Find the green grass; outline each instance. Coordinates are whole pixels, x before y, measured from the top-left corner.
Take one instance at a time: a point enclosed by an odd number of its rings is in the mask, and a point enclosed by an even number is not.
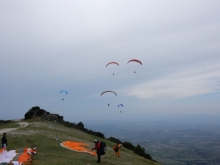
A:
[[[0,129],[9,128],[16,128],[20,126],[17,122],[13,121],[11,121],[11,122],[3,124],[0,124]]]
[[[30,124],[24,128],[19,128],[16,130],[9,132],[7,136],[8,142],[8,150],[16,149],[20,149],[28,147],[38,147],[38,154],[33,157],[34,158],[33,165],[96,165],[97,157],[91,155],[86,153],[81,153],[72,151],[64,148],[60,146],[60,143],[68,140],[84,142],[90,145],[88,148],[93,148],[94,146],[93,140],[96,139],[106,142],[108,148],[105,156],[102,156],[102,160],[101,164],[116,165],[157,165],[158,163],[153,162],[137,155],[130,151],[125,148],[121,148],[121,157],[119,158],[115,156],[115,153],[112,149],[114,143],[105,139],[102,139],[92,135],[87,134],[79,130],[71,128],[66,127],[61,124],[56,124],[56,130],[59,140],[55,140],[56,136],[53,122],[46,121],[42,121],[39,119],[35,119],[31,120],[26,120]],[[17,122],[7,123],[10,128],[14,125],[17,129]],[[1,126],[0,129],[6,128]]]

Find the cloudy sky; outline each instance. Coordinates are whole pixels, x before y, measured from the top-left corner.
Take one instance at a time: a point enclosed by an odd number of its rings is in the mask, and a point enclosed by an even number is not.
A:
[[[23,118],[24,114],[33,106],[38,106],[52,113],[57,113],[64,116],[64,120],[75,122],[91,119],[97,120],[101,119],[146,120],[154,118],[179,115],[220,115],[220,13],[219,9],[220,1],[216,0],[209,1],[205,0],[184,1],[168,0],[164,1],[126,0],[107,0],[103,1],[99,0],[88,1],[48,0],[31,1],[25,0],[17,1],[0,1],[0,101],[0,119],[14,119]],[[102,96],[99,95],[105,90],[112,90],[116,92],[117,96],[112,93],[107,93]],[[135,62],[127,63],[131,59],[139,59],[144,65]],[[106,67],[107,62],[118,62],[119,66],[113,64]],[[61,90],[67,90],[69,94],[60,93]],[[118,104],[122,104],[125,106],[117,108]]]

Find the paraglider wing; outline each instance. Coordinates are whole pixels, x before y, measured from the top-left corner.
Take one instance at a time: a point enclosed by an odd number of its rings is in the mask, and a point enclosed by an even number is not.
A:
[[[119,104],[118,107],[122,106],[123,108],[123,104]]]
[[[69,93],[65,90],[61,90],[60,93],[65,92],[67,94]]]
[[[134,59],[130,59],[132,60],[129,60],[127,64],[130,62],[137,62],[142,65],[142,62],[140,60]]]
[[[110,63],[106,64],[106,67],[111,64],[115,64],[119,66],[120,65],[116,62],[108,62]]]
[[[117,97],[117,93],[113,91],[105,91],[101,93],[101,96],[106,93],[109,92],[111,92],[114,93]]]

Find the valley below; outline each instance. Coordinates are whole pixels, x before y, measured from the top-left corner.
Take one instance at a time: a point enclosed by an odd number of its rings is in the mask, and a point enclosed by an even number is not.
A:
[[[150,154],[152,158],[165,165],[220,165],[220,124],[203,124],[181,123],[161,121],[141,121],[133,122],[123,121],[116,121],[114,122],[87,122],[85,127],[91,128],[97,131],[104,133],[105,137],[115,137],[123,142],[127,141],[135,145],[139,144],[144,147],[146,152]]]

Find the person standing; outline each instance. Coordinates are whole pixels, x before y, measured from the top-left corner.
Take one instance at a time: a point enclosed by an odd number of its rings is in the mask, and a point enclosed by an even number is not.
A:
[[[120,151],[121,145],[122,144],[118,143],[113,147],[115,148],[113,148],[116,153],[116,156],[119,157],[120,157]]]
[[[2,149],[3,147],[6,151],[7,144],[6,133],[3,133],[2,141],[1,145],[2,143]]]
[[[94,139],[95,147],[91,150],[96,150],[98,161],[96,162],[100,163],[101,161],[101,145],[99,141],[95,139],[95,141]]]

